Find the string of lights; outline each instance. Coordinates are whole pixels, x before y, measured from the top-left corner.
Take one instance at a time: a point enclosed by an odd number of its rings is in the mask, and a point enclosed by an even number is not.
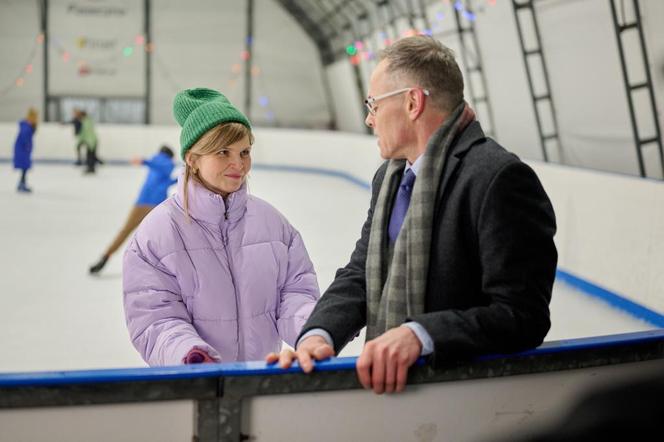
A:
[[[346,46],[346,52],[352,65],[358,65],[364,61],[373,61],[375,58],[375,53],[369,49],[363,40],[356,40]],[[402,38],[417,35],[427,35],[432,36],[442,31],[444,27],[444,23],[447,17],[443,10],[435,13],[435,21],[430,28],[421,29],[413,28],[409,28],[401,32],[400,37]],[[467,7],[462,0],[442,0],[442,5],[447,6],[452,5],[456,11],[460,13],[463,18],[470,22],[474,22],[477,18],[477,14]],[[388,36],[386,32],[382,31],[377,34],[384,48],[390,45],[395,41]],[[478,11],[484,12],[484,4],[490,6],[495,6],[497,0],[487,0],[477,7]]]
[[[15,88],[19,88],[23,87],[29,76],[33,73],[35,60],[38,52],[37,49],[43,44],[44,38],[43,34],[39,34],[35,39],[32,47],[27,57],[25,62],[21,65],[22,67],[16,77],[6,86],[0,89],[0,98],[6,95]]]
[[[117,63],[119,56],[130,57],[141,49],[151,54],[155,63],[156,70],[166,81],[174,92],[182,90],[181,85],[176,81],[157,51],[153,42],[146,42],[145,35],[139,34],[133,38],[133,44],[119,45],[120,51],[114,51],[105,58],[91,60],[87,58],[74,55],[76,51],[67,48],[57,35],[49,38],[49,44],[51,48],[56,50],[61,60],[65,63],[76,63],[78,76],[85,76],[91,74],[93,64],[101,65],[108,63]],[[27,58],[16,78],[9,84],[0,90],[0,97],[7,95],[12,89],[23,87],[29,76],[33,71],[35,59],[38,53],[37,48],[41,46],[45,40],[43,34],[38,34]],[[346,53],[351,64],[358,65],[363,62],[373,62],[376,54],[364,40],[356,40],[346,46]],[[442,10],[435,13],[435,19],[430,28],[423,29],[411,28],[402,31],[399,37],[406,37],[416,35],[433,35],[442,31],[447,17]],[[237,87],[243,71],[243,66],[251,56],[250,51],[242,50],[239,55],[239,60],[230,65],[230,78],[227,85],[231,90]],[[462,15],[462,17],[471,23],[477,19],[476,13],[467,8],[462,0],[442,0],[443,5],[447,7],[451,6]],[[270,122],[275,121],[275,115],[270,105],[271,100],[267,94],[259,93],[256,99],[259,106],[263,109],[265,118]],[[265,84],[262,77],[262,70],[255,62],[251,69],[251,76],[257,79],[259,92],[265,90]],[[79,50],[96,45],[105,44],[86,37],[77,37],[75,43]],[[385,47],[391,45],[394,41],[383,30],[377,33],[380,43]],[[484,4],[492,7],[496,4],[496,0],[486,0],[477,9],[482,13]]]
[[[260,91],[265,89],[265,85],[262,74],[262,69],[256,63],[256,56],[254,53],[253,57],[253,61],[250,74],[254,78],[258,80],[259,87],[256,88],[259,92],[258,96],[256,100],[258,104],[263,110],[265,119],[270,122],[274,122],[276,117],[270,106],[270,98],[265,94],[261,94]],[[228,83],[229,88],[232,90],[236,88],[243,72],[242,66],[249,60],[252,55],[246,50],[242,50],[239,55],[240,61],[233,63],[230,68],[231,74]],[[253,40],[249,40],[249,44],[253,44]]]

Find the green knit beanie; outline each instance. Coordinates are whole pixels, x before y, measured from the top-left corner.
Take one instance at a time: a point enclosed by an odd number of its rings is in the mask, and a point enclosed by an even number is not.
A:
[[[179,92],[175,97],[173,105],[173,111],[175,119],[182,128],[180,136],[181,156],[183,160],[186,153],[197,140],[207,131],[220,124],[230,122],[240,123],[251,129],[250,123],[246,116],[233,106],[225,96],[217,91],[205,88],[194,88]]]

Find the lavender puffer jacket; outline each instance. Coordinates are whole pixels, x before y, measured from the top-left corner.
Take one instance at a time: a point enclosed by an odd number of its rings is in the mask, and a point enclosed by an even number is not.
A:
[[[150,366],[182,364],[186,354],[194,347],[203,349],[214,358],[224,362],[262,359],[270,351],[279,351],[282,339],[292,346],[299,332],[319,297],[319,290],[314,270],[300,235],[277,210],[263,200],[247,194],[246,185],[229,196],[226,204],[221,196],[209,191],[191,179],[189,183],[189,213],[192,221],[187,220],[183,207],[183,178],[180,177],[176,194],[155,208],[141,223],[124,255],[123,274],[124,308],[131,341]]]

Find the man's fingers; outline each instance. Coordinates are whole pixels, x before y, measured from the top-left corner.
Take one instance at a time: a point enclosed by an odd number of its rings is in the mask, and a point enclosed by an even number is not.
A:
[[[321,360],[329,358],[333,356],[334,355],[334,351],[331,346],[327,345],[323,345],[318,347],[313,351],[313,355],[316,360]]]
[[[405,385],[406,385],[409,366],[407,363],[400,363],[397,368],[396,379],[396,392],[401,392],[405,389]]]
[[[384,353],[380,350],[374,351],[373,361],[371,369],[371,380],[373,391],[377,394],[382,394],[385,389],[385,373],[386,359]]]
[[[413,331],[407,327],[397,327],[389,330],[380,336],[366,343],[356,365],[358,379],[364,388],[371,389],[377,394],[399,392],[404,390],[407,380],[408,369],[416,359],[421,350],[421,343]]]
[[[364,349],[358,358],[356,364],[356,369],[359,380],[362,386],[366,389],[371,389],[371,353],[368,351],[366,345]]]
[[[300,366],[305,373],[310,373],[313,369],[313,363],[309,351],[305,350],[298,350],[297,355]]]
[[[397,378],[398,362],[395,357],[388,357],[385,362],[386,365],[385,370],[385,374],[384,385],[386,393],[393,393],[397,382]]]

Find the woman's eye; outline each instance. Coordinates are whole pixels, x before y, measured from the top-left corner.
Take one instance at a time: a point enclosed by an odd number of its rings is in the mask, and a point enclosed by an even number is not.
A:
[[[227,150],[223,150],[218,153],[221,156],[226,156],[228,155],[228,151]]]
[[[248,157],[250,153],[250,151],[248,150],[244,150],[241,152],[241,156],[244,157]]]

